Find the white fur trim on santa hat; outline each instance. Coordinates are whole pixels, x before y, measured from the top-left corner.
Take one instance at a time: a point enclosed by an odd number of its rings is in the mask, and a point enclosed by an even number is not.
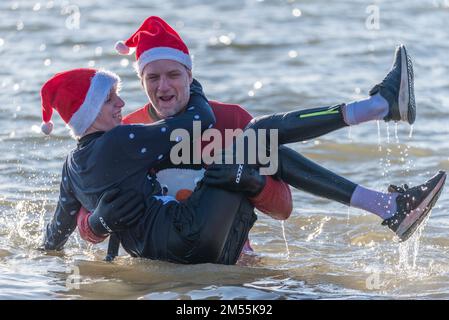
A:
[[[73,115],[67,125],[71,130],[73,135],[77,137],[82,136],[85,132],[93,123],[96,119],[102,107],[112,88],[115,84],[119,85],[120,79],[118,75],[109,71],[101,70],[96,72],[95,76],[92,78],[91,83],[84,101],[78,110]]]
[[[147,64],[153,61],[165,59],[169,60],[173,60],[185,65],[188,69],[192,70],[192,61],[190,56],[182,51],[169,47],[156,47],[158,48],[153,48],[144,52],[140,56],[137,63],[137,71],[140,77],[141,76],[144,68]]]

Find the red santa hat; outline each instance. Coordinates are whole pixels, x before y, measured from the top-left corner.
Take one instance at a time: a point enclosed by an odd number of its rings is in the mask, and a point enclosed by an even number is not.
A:
[[[42,110],[42,116],[43,122],[41,126],[42,133],[50,134],[53,128],[53,123],[51,119],[54,109],[58,112],[64,121],[71,130],[73,135],[78,137],[83,135],[96,119],[112,88],[120,83],[120,78],[115,74],[110,71],[81,68],[59,73],[54,76],[44,84],[41,90]]]
[[[187,47],[177,32],[161,18],[156,16],[152,16],[147,18],[135,33],[127,40],[117,42],[115,48],[121,54],[125,55],[131,53],[130,48],[135,48],[137,64],[137,70],[140,77],[144,68],[150,62],[163,59],[173,60],[185,65],[188,69],[192,69],[192,61]]]

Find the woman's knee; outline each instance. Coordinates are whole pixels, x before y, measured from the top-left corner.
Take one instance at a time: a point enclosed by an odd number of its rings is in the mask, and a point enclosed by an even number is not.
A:
[[[265,116],[261,116],[253,118],[248,124],[245,128],[244,130],[253,129],[253,130],[264,129],[270,129],[272,120],[271,122],[272,115],[263,115]]]

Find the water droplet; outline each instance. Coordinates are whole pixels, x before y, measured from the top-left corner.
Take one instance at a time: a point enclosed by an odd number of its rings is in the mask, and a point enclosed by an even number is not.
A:
[[[397,144],[399,144],[398,131],[398,124],[399,123],[395,122],[395,132],[394,130],[395,134],[395,139]]]
[[[158,156],[158,160],[160,160],[164,157],[163,156],[162,154]]]
[[[45,59],[44,64],[46,66],[50,66],[51,64],[51,59]]]
[[[33,11],[39,11],[41,9],[41,5],[39,2],[37,3],[33,6]]]
[[[79,52],[81,47],[80,45],[74,45],[72,49],[74,53],[75,52]]]
[[[46,45],[45,44],[41,44],[39,47],[39,51],[45,51],[46,49]]]
[[[23,30],[24,27],[24,23],[22,21],[18,21],[16,25],[18,31],[19,31]]]
[[[13,2],[11,5],[11,10],[17,10],[19,7],[19,3],[17,2]]]
[[[391,143],[390,142],[390,133],[389,128],[389,124],[388,122],[386,128],[387,126],[387,144]]]
[[[121,58],[120,65],[123,67],[127,67],[129,64],[129,60],[127,58],[123,58],[122,60]]]
[[[102,47],[96,47],[95,50],[95,55],[97,56],[101,56],[103,51]]]
[[[357,95],[361,93],[361,89],[358,87],[356,87],[355,90],[355,92]]]
[[[130,139],[134,139],[135,135],[132,133],[130,133],[129,136]]]
[[[20,85],[17,83],[13,85],[13,89],[14,91],[18,91],[20,89]]]
[[[287,260],[289,260],[290,253],[288,243],[286,238],[285,229],[284,221],[281,221],[282,233],[286,249]]]
[[[225,35],[221,35],[218,39],[219,41],[220,42],[225,45],[230,45],[232,42],[231,38],[229,36]]]
[[[142,148],[141,151],[141,153],[146,153],[147,149],[146,148]]]
[[[0,47],[4,45],[4,41],[1,37],[0,40]]]
[[[32,132],[37,133],[41,133],[41,131],[40,127],[36,125],[32,125],[31,130]]]
[[[166,127],[162,127],[161,130],[161,132],[166,132],[167,128]]]
[[[186,24],[182,21],[177,21],[176,24],[176,29],[180,29],[184,27],[185,25]]]
[[[91,68],[93,68],[95,65],[95,61],[94,60],[90,60],[88,63],[88,67]]]
[[[253,90],[251,90],[248,92],[248,96],[253,97],[255,94]]]
[[[257,90],[262,88],[263,85],[262,82],[258,81],[256,81],[253,86],[255,90],[256,89]]]
[[[298,52],[295,50],[291,50],[288,52],[288,56],[291,58],[296,58],[298,56]]]
[[[413,128],[414,128],[412,124],[410,127],[409,138],[412,138],[413,132]]]
[[[296,17],[300,17],[302,14],[301,10],[297,8],[294,8],[292,11],[292,15]]]
[[[213,46],[218,44],[218,38],[213,36],[214,37],[210,37],[209,40],[209,44]]]

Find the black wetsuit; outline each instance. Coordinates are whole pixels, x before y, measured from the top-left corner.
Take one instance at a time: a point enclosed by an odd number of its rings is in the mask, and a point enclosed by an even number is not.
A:
[[[248,234],[256,219],[252,205],[243,195],[200,184],[190,198],[181,203],[154,194],[156,182],[148,172],[149,168],[168,167],[168,155],[175,142],[168,141],[171,131],[178,128],[188,129],[191,134],[193,120],[201,120],[202,131],[214,123],[213,113],[202,93],[199,83],[192,93],[187,110],[179,116],[148,125],[119,126],[105,133],[99,132],[83,137],[75,150],[70,153],[63,168],[60,196],[54,218],[46,228],[45,249],[61,249],[76,226],[76,214],[82,205],[90,211],[94,210],[102,193],[111,188],[134,189],[144,194],[146,213],[138,224],[127,230],[116,233],[126,251],[133,256],[183,263],[213,263],[234,264],[237,260]],[[292,185],[315,194],[348,204],[355,188],[355,184],[325,169],[285,147],[280,147],[278,177]],[[317,137],[345,126],[340,106],[335,106],[273,115],[254,119],[248,127],[258,129],[279,129],[279,144],[294,142]]]

